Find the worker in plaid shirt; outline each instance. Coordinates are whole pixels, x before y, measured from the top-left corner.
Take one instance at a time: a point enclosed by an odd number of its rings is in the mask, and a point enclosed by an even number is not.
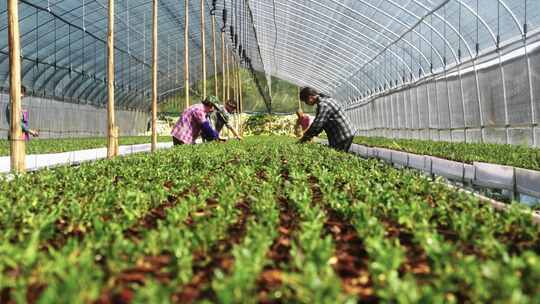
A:
[[[171,133],[174,145],[189,144],[194,144],[196,139],[203,133],[205,138],[210,138],[213,140],[219,139],[218,133],[212,128],[208,119],[207,120],[207,115],[215,110],[215,104],[220,101],[214,96],[209,96],[199,104],[196,104],[188,108],[183,112]]]
[[[353,140],[355,132],[349,120],[337,102],[314,89],[310,87],[305,87],[300,92],[300,99],[308,105],[317,105],[316,116],[311,125],[300,140],[301,143],[306,142],[319,134],[324,130],[327,135],[330,147],[340,151],[344,151],[347,152],[349,150]]]

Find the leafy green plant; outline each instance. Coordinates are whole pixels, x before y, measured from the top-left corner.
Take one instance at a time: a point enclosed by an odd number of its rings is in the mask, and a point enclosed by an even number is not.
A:
[[[434,156],[462,162],[471,163],[475,161],[492,163],[512,166],[536,170],[540,170],[540,149],[526,146],[516,145],[495,144],[481,143],[463,143],[423,140],[399,139],[394,139],[379,137],[362,137],[360,136],[355,138],[354,142],[360,144],[372,147],[380,147],[402,151],[417,154],[422,154]]]

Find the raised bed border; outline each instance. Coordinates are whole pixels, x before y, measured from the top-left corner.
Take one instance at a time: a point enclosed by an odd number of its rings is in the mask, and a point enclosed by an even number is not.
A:
[[[65,165],[78,165],[84,162],[99,160],[107,158],[107,148],[96,148],[94,149],[89,149],[56,153],[40,154],[34,154],[26,156],[27,171],[36,171],[42,169]],[[119,147],[119,155],[122,156],[137,153],[148,152],[151,150],[151,146],[150,142],[145,144],[125,145]],[[10,156],[0,157],[0,173],[10,173]],[[160,142],[156,144],[158,149],[164,149],[171,148],[174,144],[171,142]]]
[[[540,171],[526,169],[502,165],[480,162],[473,162],[473,165],[469,164],[426,155],[422,155],[416,154],[384,148],[370,147],[357,144],[352,144],[350,152],[365,158],[375,158],[380,159],[399,167],[406,167],[416,169],[433,176],[441,176],[453,181],[499,190],[505,190],[512,194],[511,197],[516,198],[522,194],[540,199]]]
[[[540,171],[530,170],[526,169],[479,162],[475,162],[471,165],[466,163],[447,160],[427,155],[421,155],[382,148],[370,147],[357,144],[352,144],[349,152],[366,159],[373,158],[381,160],[391,164],[399,168],[411,168],[422,172],[430,176],[441,176],[447,178],[448,180],[500,190],[506,190],[511,192],[513,197],[517,197],[521,194],[532,196],[536,198],[540,198]],[[481,200],[490,203],[493,208],[499,210],[507,210],[509,205],[468,190],[449,184],[445,184],[451,188],[474,195]],[[530,214],[534,223],[540,225],[540,213],[533,211],[525,211],[525,213]],[[327,140],[321,140],[320,143],[327,144]]]

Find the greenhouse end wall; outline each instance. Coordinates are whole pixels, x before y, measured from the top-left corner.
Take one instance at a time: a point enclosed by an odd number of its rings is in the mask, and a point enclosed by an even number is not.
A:
[[[514,50],[505,54],[497,53],[440,74],[374,97],[358,105],[351,106],[348,110],[348,115],[359,130],[357,135],[459,142],[478,142],[523,145],[540,147],[540,128],[536,125],[540,119],[540,46],[533,48]]]
[[[30,128],[39,130],[40,138],[96,137],[102,137],[106,136],[107,124],[107,109],[93,106],[63,102],[44,98],[28,96],[24,98],[22,102],[22,108],[28,111],[29,121]],[[115,110],[116,124],[119,128],[121,136],[143,135],[147,130],[147,124],[149,117],[148,113],[140,111]],[[6,139],[9,131],[8,115],[6,115],[9,103],[9,95],[5,94],[0,94],[0,130],[0,139]]]

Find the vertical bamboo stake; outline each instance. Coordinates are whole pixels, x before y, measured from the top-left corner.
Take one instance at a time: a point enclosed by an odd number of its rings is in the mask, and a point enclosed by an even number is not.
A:
[[[213,55],[214,75],[214,96],[219,97],[218,87],[217,76],[218,74],[217,69],[218,69],[217,64],[217,60],[216,39],[216,18],[215,14],[212,14],[212,33]]]
[[[18,173],[22,173],[26,171],[25,156],[25,144],[22,132],[21,121],[21,73],[20,50],[20,36],[19,27],[18,0],[8,0],[8,22],[10,74],[10,95],[11,99],[10,134],[10,156],[11,170]]]
[[[236,57],[232,57],[235,58],[234,64],[234,68],[235,66],[233,77],[234,75],[235,89],[235,98],[237,109],[236,118],[237,116],[237,124],[236,129],[237,133],[239,133],[240,123],[240,117],[238,112],[239,106],[239,98],[240,100],[239,91],[239,79],[238,75],[239,69],[239,64],[237,59],[236,61]]]
[[[115,156],[118,156],[119,154],[119,128],[120,127],[116,126],[114,128],[114,134],[115,138],[114,143],[114,152]]]
[[[298,110],[301,111],[302,111],[302,107],[300,97],[300,89],[301,88],[297,87],[297,91],[298,105]]]
[[[153,31],[152,54],[152,124],[151,147],[151,151],[153,152],[157,150],[157,109],[158,87],[157,83],[158,71],[158,36],[158,8],[157,4],[158,0],[153,0]]]
[[[225,52],[226,64],[226,100],[229,100],[230,98],[230,66],[229,57],[228,47],[226,47],[226,54]]]
[[[226,88],[226,58],[225,54],[226,49],[225,40],[225,34],[222,30],[221,35],[221,50],[222,70],[222,100],[225,105],[227,97]]]
[[[241,115],[243,111],[243,92],[242,83],[241,70],[239,65],[238,71],[238,75],[239,93],[239,98],[237,112],[239,116],[240,125],[239,129],[239,133],[241,136],[243,132],[241,119],[242,117]]]
[[[190,86],[189,63],[189,8],[189,0],[185,0],[185,15],[184,38],[184,80],[185,102],[185,109],[189,108],[190,102]]]
[[[202,48],[201,46],[202,52],[201,56],[202,72],[202,80],[203,90],[202,88],[203,99],[205,99],[207,95],[207,82],[206,75],[207,77],[206,56],[206,40],[205,13],[205,0],[201,0],[200,2],[201,8],[200,7],[201,29],[201,38]]]
[[[115,100],[115,93],[114,82],[115,78],[114,59],[115,54],[114,53],[114,0],[109,0],[108,13],[108,33],[107,48],[108,60],[107,71],[108,105],[108,123],[107,134],[108,138],[107,151],[107,157],[110,159],[117,155],[117,133],[115,133],[115,114],[114,110]]]

